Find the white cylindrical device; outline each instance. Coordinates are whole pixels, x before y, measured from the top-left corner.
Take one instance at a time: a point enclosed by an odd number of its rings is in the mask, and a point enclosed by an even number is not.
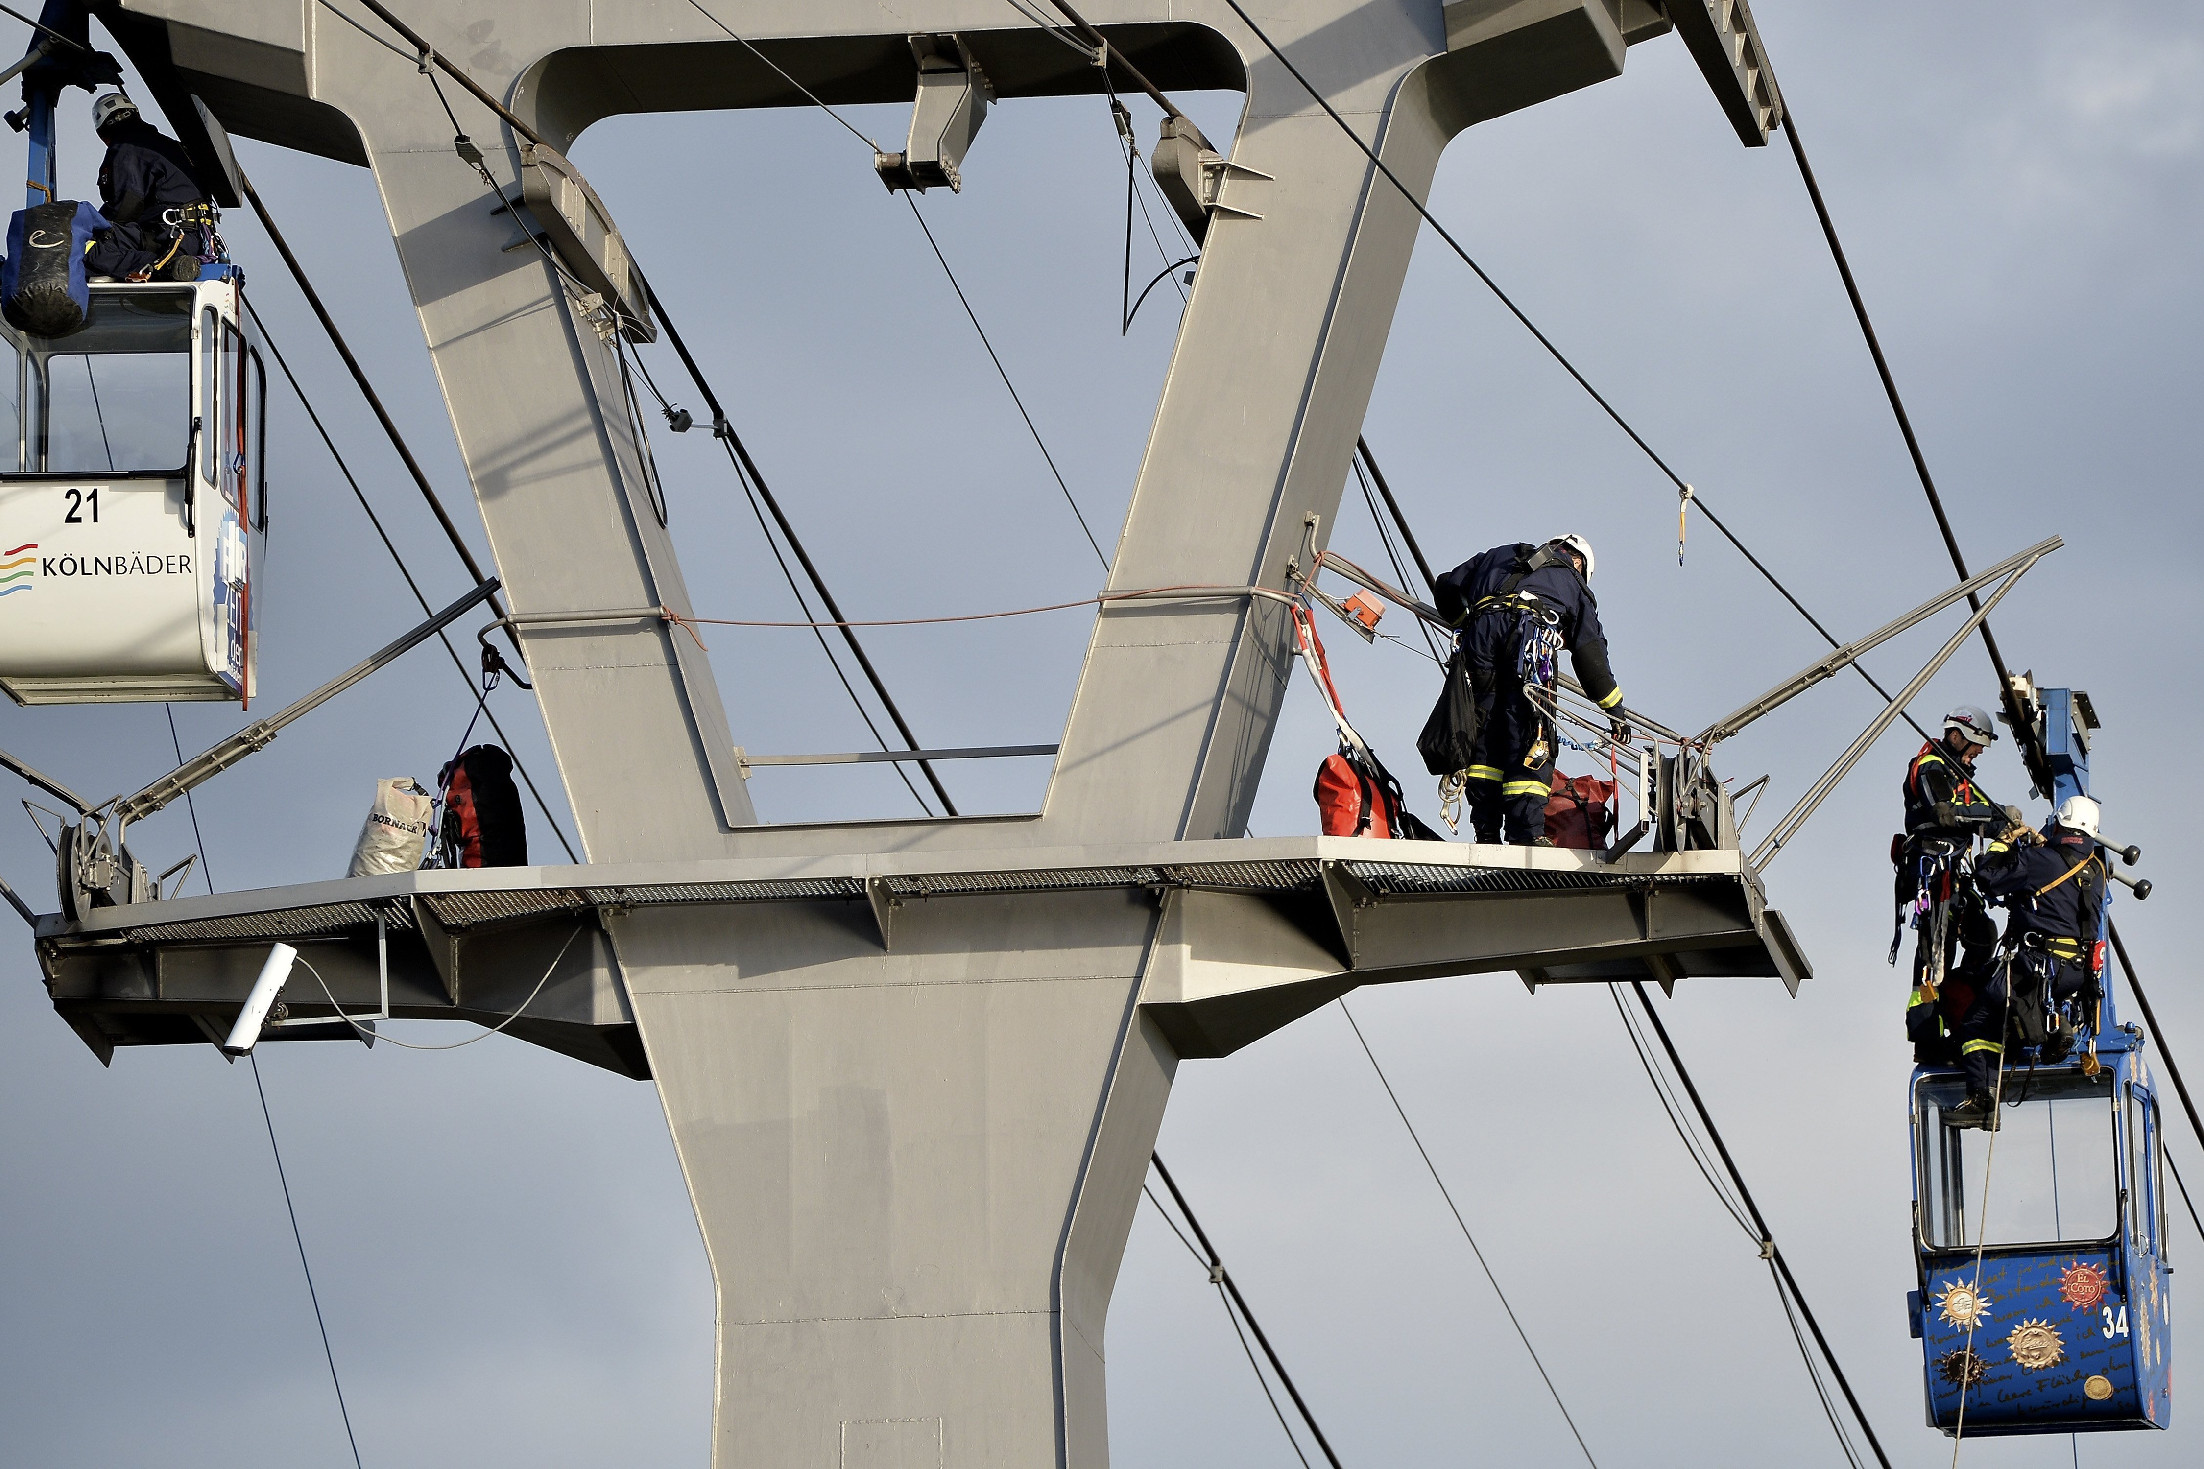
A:
[[[273,946],[222,1048],[224,1052],[234,1057],[249,1054],[255,1046],[267,1017],[290,973],[298,950],[280,941]]]

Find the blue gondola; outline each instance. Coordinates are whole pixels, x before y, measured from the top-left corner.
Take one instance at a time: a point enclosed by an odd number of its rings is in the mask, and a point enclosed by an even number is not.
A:
[[[2000,1130],[1994,1134],[1943,1125],[1966,1091],[1960,1073],[1949,1067],[1917,1067],[1910,1088],[1917,1288],[1907,1296],[1913,1336],[1923,1342],[1927,1422],[1949,1434],[1991,1436],[2165,1428],[2170,1425],[2170,1267],[2159,1114],[2139,1028],[2118,1024],[2108,981],[2102,1001],[2073,1017],[2082,1032],[2073,1058],[2058,1066],[2035,1065],[2032,1052],[2009,1050]],[[2088,792],[2087,732],[2094,724],[2085,696],[2049,688],[2038,695],[2058,799]]]

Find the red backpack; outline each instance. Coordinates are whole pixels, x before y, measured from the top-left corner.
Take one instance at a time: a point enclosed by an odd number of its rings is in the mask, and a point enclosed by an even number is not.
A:
[[[1617,784],[1587,776],[1565,778],[1556,771],[1552,778],[1553,790],[1545,811],[1545,834],[1555,847],[1589,850],[1605,848],[1614,830],[1614,814],[1608,805],[1616,795]]]
[[[469,748],[440,771],[444,810],[439,837],[441,864],[448,868],[477,868],[527,865],[525,822],[519,795],[511,776],[512,758],[498,746],[482,745]]]
[[[1321,763],[1313,791],[1319,810],[1322,835],[1331,836],[1358,836],[1389,839],[1400,835],[1401,817],[1397,784],[1389,791],[1390,779],[1373,779],[1346,748]]]

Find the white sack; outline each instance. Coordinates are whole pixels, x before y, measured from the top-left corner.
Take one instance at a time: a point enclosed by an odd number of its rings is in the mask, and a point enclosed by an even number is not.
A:
[[[379,780],[375,802],[359,836],[347,876],[384,875],[413,871],[421,865],[435,797],[410,778]]]

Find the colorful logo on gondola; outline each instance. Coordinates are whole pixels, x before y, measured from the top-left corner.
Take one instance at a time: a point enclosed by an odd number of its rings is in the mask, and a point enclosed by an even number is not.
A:
[[[25,543],[7,551],[4,558],[0,558],[0,596],[34,590],[38,557],[24,553],[37,551],[39,543]]]
[[[2094,1264],[2076,1261],[2070,1264],[2061,1271],[2059,1294],[2069,1305],[2079,1310],[2090,1311],[2100,1306],[2107,1296],[2110,1280],[2102,1268]]]

